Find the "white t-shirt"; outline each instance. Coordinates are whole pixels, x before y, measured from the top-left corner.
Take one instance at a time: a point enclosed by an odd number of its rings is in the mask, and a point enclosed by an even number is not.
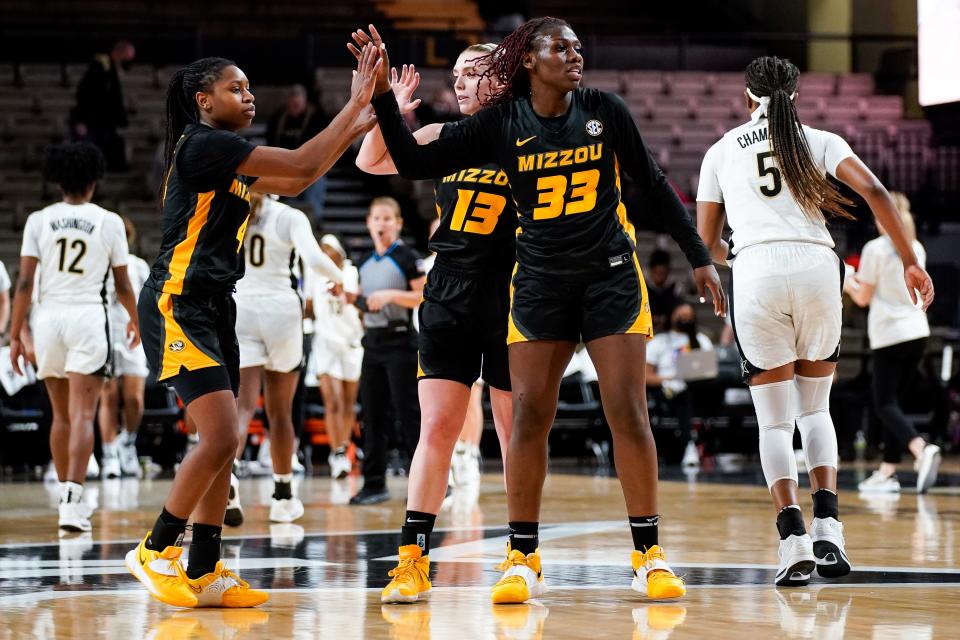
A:
[[[39,259],[38,274],[37,301],[42,303],[50,301],[69,304],[105,303],[105,284],[109,268],[127,265],[128,249],[124,225],[119,216],[92,203],[77,205],[60,202],[30,214],[25,226],[21,255]]]
[[[330,281],[320,278],[312,278],[310,295],[312,299],[315,318],[314,325],[315,340],[322,340],[331,346],[354,347],[359,346],[364,332],[359,312],[355,306],[347,302],[344,295],[333,296],[330,292]],[[359,270],[347,259],[342,268],[344,293],[359,294]]]
[[[11,281],[8,273],[2,261],[0,261],[0,292],[4,292],[8,291],[11,287]]]
[[[862,249],[857,279],[861,282],[875,287],[868,314],[868,335],[871,349],[877,349],[929,336],[930,331],[926,313],[911,302],[904,280],[903,265],[892,242],[884,235],[868,242]],[[919,242],[913,241],[913,248],[920,266],[925,267],[925,251]]]
[[[236,283],[237,299],[245,297],[296,295],[298,283],[296,264],[299,259],[303,260],[305,268],[319,273],[326,280],[340,281],[342,276],[331,259],[322,252],[314,236],[309,220],[304,212],[266,197],[256,215],[250,218],[243,241],[245,257],[245,273],[243,278]]]
[[[128,276],[135,299],[139,298],[139,294],[150,273],[150,267],[146,261],[133,254],[128,254]],[[118,301],[113,273],[111,269],[108,276],[107,285],[107,297],[109,304],[109,311],[110,321],[113,326],[125,327],[130,318],[125,309]]]
[[[749,122],[728,132],[706,152],[701,169],[697,201],[724,203],[728,222],[732,230],[732,250],[734,254],[751,245],[778,241],[815,243],[833,247],[834,243],[824,223],[811,220],[796,202],[782,177],[771,152],[766,118],[762,117],[756,122]],[[854,154],[847,142],[836,134],[803,126],[803,130],[813,158],[820,170],[834,176],[838,163]]]
[[[679,353],[691,351],[689,338],[687,334],[669,330],[657,334],[647,343],[647,362],[656,368],[658,375],[664,379],[662,383],[664,390],[677,394],[685,390],[688,386],[684,380],[675,378],[677,371],[677,361]],[[713,344],[707,336],[698,332],[697,339],[700,349],[704,351],[713,351]]]

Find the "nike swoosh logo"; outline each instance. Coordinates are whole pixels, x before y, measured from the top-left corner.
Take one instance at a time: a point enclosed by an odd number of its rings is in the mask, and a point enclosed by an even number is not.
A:
[[[141,544],[138,548],[138,562],[139,562],[141,566],[145,565],[146,563],[143,556],[143,545]]]
[[[195,587],[188,581],[187,583],[189,587],[194,593],[199,594],[202,592],[202,587]]]
[[[538,136],[533,136],[521,141],[518,137],[516,141],[516,147],[520,147],[524,145],[530,141],[536,138]]]

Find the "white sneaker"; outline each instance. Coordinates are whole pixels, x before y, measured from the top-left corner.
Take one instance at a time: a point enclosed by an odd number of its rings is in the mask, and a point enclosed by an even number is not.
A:
[[[88,464],[86,475],[86,479],[97,479],[100,475],[100,466],[95,458],[94,454],[91,454],[89,459]]]
[[[332,478],[337,479],[342,479],[348,476],[352,469],[352,464],[350,460],[344,452],[340,452],[334,451],[328,457],[328,463],[330,467],[330,473]]]
[[[61,502],[58,507],[59,513],[59,528],[64,531],[83,532],[91,531],[92,527],[89,518],[90,513],[85,505],[81,502]]]
[[[458,443],[454,452],[451,467],[454,486],[469,486],[480,483],[480,462],[478,453],[474,451],[471,447]]]
[[[682,461],[682,467],[688,468],[699,467],[700,465],[700,459],[698,450],[696,444],[691,440],[686,446]]]
[[[936,482],[938,472],[941,460],[941,450],[937,445],[927,444],[917,462],[916,466],[918,473],[916,491],[921,494],[930,489]]]
[[[256,460],[261,467],[270,468],[272,474],[271,440],[266,438],[261,441]]]
[[[886,476],[876,469],[869,477],[858,484],[858,490],[862,493],[899,493],[901,489],[900,483],[896,476]]]
[[[292,453],[291,465],[292,473],[296,475],[305,475],[306,469],[304,465],[300,461],[296,452]]]
[[[51,460],[43,474],[43,479],[44,483],[59,483],[59,478],[54,464]]]
[[[271,522],[286,523],[291,523],[303,516],[305,511],[303,503],[296,496],[288,499],[271,499],[271,506],[269,518]]]
[[[817,565],[817,573],[821,576],[827,578],[836,578],[844,576],[850,573],[852,566],[845,552],[845,546],[842,522],[831,517],[829,518],[813,518],[810,530],[810,537],[813,542],[813,549]]]
[[[101,471],[103,479],[118,479],[122,476],[120,459],[116,455],[109,457],[104,457],[102,461]]]
[[[239,480],[236,474],[231,474],[230,488],[228,496],[228,503],[224,518],[224,525],[231,527],[238,527],[242,525],[244,519],[239,497]]]
[[[813,544],[811,538],[807,533],[801,536],[791,535],[785,540],[780,540],[778,553],[779,557],[779,566],[775,581],[776,586],[805,586],[809,583],[810,575],[818,565],[813,550]]]
[[[122,473],[127,476],[135,477],[139,479],[143,477],[143,470],[139,462],[138,454],[135,443],[135,435],[124,432],[121,433],[120,439],[119,456]]]

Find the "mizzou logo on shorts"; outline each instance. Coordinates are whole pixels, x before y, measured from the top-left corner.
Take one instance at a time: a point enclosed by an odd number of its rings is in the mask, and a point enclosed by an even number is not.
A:
[[[168,346],[168,350],[175,353],[180,352],[184,350],[185,346],[184,342],[180,340],[172,341]]]

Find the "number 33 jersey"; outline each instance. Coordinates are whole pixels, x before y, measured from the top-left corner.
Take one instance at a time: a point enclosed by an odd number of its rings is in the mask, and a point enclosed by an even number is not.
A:
[[[578,89],[571,94],[571,106],[565,115],[555,118],[540,117],[534,111],[528,97],[480,111],[475,117],[455,124],[468,130],[455,132],[495,156],[507,175],[519,215],[520,232],[517,237],[517,259],[524,271],[551,276],[595,278],[607,274],[611,268],[630,263],[634,246],[632,227],[621,199],[620,171],[623,167],[636,180],[642,191],[647,191],[663,177],[649,155],[625,104],[617,96],[591,89]]]
[[[124,225],[119,216],[92,203],[76,205],[60,202],[30,214],[25,226],[21,256],[37,258],[39,278],[38,301],[42,303],[48,301],[73,304],[106,303],[106,280],[110,268],[127,265],[128,249]]]
[[[734,254],[751,245],[780,241],[813,243],[833,247],[834,243],[824,222],[809,218],[793,198],[771,151],[766,117],[761,117],[728,132],[707,151],[701,169],[697,201],[724,203],[727,219],[732,230],[732,250]],[[835,177],[836,167],[845,159],[854,155],[848,143],[836,134],[803,126],[803,130],[812,158],[820,170]]]

